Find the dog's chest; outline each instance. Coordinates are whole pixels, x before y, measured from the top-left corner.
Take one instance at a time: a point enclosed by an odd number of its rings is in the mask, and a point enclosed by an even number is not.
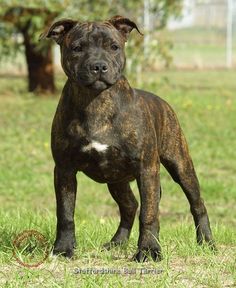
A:
[[[72,158],[76,163],[78,170],[82,171],[94,180],[101,182],[110,181],[114,181],[125,178],[128,175],[127,171],[130,169],[132,160],[126,148],[127,144],[119,135],[124,133],[115,125],[111,125],[108,121],[100,121],[100,123],[96,121],[82,123],[77,119],[73,119],[68,126],[67,131],[69,136],[70,146],[74,156]]]
[[[103,153],[112,145],[114,141],[114,137],[112,137],[114,133],[113,129],[112,129],[111,125],[103,121],[100,124],[98,120],[92,121],[92,123],[86,122],[82,123],[79,119],[73,119],[69,124],[67,128],[67,133],[69,136],[70,145],[77,148],[79,153],[88,153],[94,150],[99,153]]]

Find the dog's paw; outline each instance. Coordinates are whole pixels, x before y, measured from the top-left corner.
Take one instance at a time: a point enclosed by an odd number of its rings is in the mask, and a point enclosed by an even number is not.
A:
[[[68,248],[57,248],[59,247],[53,249],[53,255],[61,255],[67,258],[69,258],[69,259],[73,257],[74,253],[74,249]]]
[[[159,248],[151,248],[149,249],[139,249],[133,257],[132,259],[136,262],[142,263],[148,261],[151,257],[153,261],[158,262],[162,260],[163,259],[162,254]]]
[[[74,254],[75,244],[73,243],[70,244],[70,243],[63,241],[56,241],[53,248],[53,255],[61,255],[67,258],[72,258]]]

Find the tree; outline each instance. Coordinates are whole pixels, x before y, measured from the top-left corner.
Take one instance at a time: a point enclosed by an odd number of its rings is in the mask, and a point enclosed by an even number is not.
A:
[[[22,35],[25,52],[26,61],[28,70],[28,90],[31,92],[35,91],[50,92],[54,92],[55,90],[52,54],[52,43],[47,43],[47,45],[40,45],[36,39],[35,31],[39,28],[41,28],[50,23],[58,14],[57,12],[51,12],[50,10],[43,8],[32,8],[24,7],[18,6],[20,7],[13,7],[8,9],[2,17],[3,21],[11,23],[14,27],[18,33]]]

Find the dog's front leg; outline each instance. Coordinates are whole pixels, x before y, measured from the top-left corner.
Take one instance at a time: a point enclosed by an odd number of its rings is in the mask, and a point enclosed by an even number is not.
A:
[[[73,257],[73,251],[76,245],[75,233],[74,216],[74,212],[76,196],[77,185],[76,176],[76,171],[60,168],[56,166],[54,170],[54,181],[56,197],[57,205],[57,231],[56,240],[54,244],[53,254],[61,254],[69,258]]]
[[[138,262],[143,262],[147,260],[148,256],[151,256],[154,261],[160,261],[162,258],[161,253],[161,249],[159,243],[159,213],[160,191],[160,179],[159,172],[160,166],[157,162],[153,166],[145,167],[145,166],[141,168],[140,174],[137,180],[140,195],[141,205],[139,220],[140,221],[139,228],[140,231],[138,243],[138,252],[134,255],[134,260]]]

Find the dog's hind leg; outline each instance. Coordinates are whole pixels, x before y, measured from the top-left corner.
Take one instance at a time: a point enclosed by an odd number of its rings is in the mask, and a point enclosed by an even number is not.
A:
[[[121,217],[119,226],[116,232],[112,238],[110,242],[106,243],[103,247],[106,249],[109,249],[114,246],[121,244],[125,242],[129,239],[129,237],[133,224],[136,212],[138,205],[138,203],[130,187],[129,183],[116,183],[112,184],[108,184],[108,188],[113,198],[119,206],[120,216]]]
[[[161,162],[165,167],[175,182],[179,184],[184,192],[189,202],[191,211],[195,224],[198,244],[202,244],[203,240],[209,243],[209,245],[214,249],[214,244],[207,211],[202,198],[201,197],[199,184],[192,161],[191,157],[190,157],[186,141],[184,136],[181,132],[179,136],[176,140],[177,145],[173,145],[167,150],[165,154],[161,156]]]

